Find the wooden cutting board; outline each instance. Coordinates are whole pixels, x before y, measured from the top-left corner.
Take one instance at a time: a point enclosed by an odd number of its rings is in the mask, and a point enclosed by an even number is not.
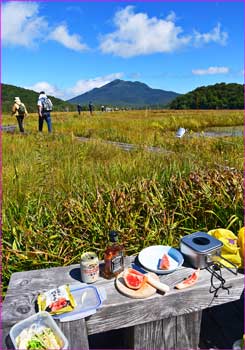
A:
[[[132,298],[136,298],[140,299],[149,297],[154,294],[156,293],[156,288],[152,287],[150,284],[146,283],[139,289],[138,290],[134,290],[127,287],[124,281],[123,276],[123,272],[117,276],[117,277],[115,281],[116,286],[119,291],[125,295],[128,296]],[[159,278],[155,273],[151,272],[150,272],[145,275],[150,275],[155,279],[159,281]]]

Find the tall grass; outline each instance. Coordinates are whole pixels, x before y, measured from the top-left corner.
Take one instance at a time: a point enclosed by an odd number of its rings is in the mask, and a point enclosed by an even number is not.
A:
[[[79,262],[79,257],[84,250],[95,250],[101,259],[108,240],[108,230],[113,229],[119,230],[127,254],[134,254],[150,244],[166,244],[178,246],[180,237],[196,230],[209,230],[216,227],[228,227],[236,232],[243,224],[243,137],[213,139],[193,138],[176,139],[172,133],[162,129],[157,143],[170,152],[154,153],[146,151],[143,147],[130,152],[126,152],[114,146],[106,144],[100,139],[110,139],[113,128],[115,134],[133,143],[141,139],[141,145],[151,145],[156,131],[143,112],[142,116],[133,111],[121,121],[117,113],[93,118],[72,116],[53,116],[55,131],[52,135],[35,133],[36,121],[32,115],[26,123],[26,129],[30,130],[29,135],[11,134],[3,134],[3,258],[6,262],[3,267],[3,281],[6,288],[11,272],[50,266],[66,265]],[[91,129],[96,130],[90,133],[96,140],[84,143],[78,141],[75,136],[81,132],[84,136]],[[161,124],[167,123],[168,113],[152,113],[151,118]],[[232,111],[233,124],[240,118],[237,111]],[[200,126],[202,118],[200,114],[192,116]],[[175,118],[181,120],[181,116],[172,112]],[[8,117],[3,120],[8,124]]]

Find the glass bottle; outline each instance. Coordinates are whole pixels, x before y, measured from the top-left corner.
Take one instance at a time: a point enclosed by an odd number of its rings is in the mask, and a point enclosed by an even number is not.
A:
[[[110,242],[104,254],[104,277],[108,279],[115,277],[124,270],[124,259],[123,246],[118,243],[118,232],[114,231],[110,231],[109,234]]]

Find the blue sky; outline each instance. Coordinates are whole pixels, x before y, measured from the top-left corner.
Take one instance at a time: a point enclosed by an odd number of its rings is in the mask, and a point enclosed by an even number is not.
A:
[[[1,8],[2,24],[1,36],[2,56],[1,79],[3,83],[32,89],[38,92],[44,89],[47,94],[64,99],[68,99],[105,84],[117,78],[125,80],[140,81],[152,87],[184,94],[200,86],[224,82],[229,82],[244,83],[244,3],[231,1],[181,2],[124,1],[100,2],[91,1],[59,2],[40,1],[36,2],[26,1],[4,1]]]

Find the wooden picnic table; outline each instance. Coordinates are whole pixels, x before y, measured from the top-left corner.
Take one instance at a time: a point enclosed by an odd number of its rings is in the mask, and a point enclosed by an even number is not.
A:
[[[133,299],[123,295],[115,288],[115,279],[107,280],[101,277],[92,285],[105,288],[107,297],[96,313],[84,319],[62,323],[56,320],[69,342],[69,349],[89,349],[88,336],[113,330],[124,329],[124,337],[125,349],[198,349],[202,310],[240,299],[244,286],[244,273],[239,271],[236,276],[222,267],[222,275],[226,282],[226,286],[230,286],[229,290],[219,289],[217,298],[210,291],[210,285],[211,273],[205,269],[201,270],[198,282],[192,287],[181,290],[174,289],[175,285],[193,272],[194,268],[183,266],[171,274],[159,276],[161,281],[170,286],[170,291],[166,294],[157,293],[147,299]],[[12,273],[5,299],[2,306],[2,349],[13,349],[9,334],[10,328],[19,321],[30,316],[36,312],[35,304],[38,293],[67,283],[73,284],[80,281],[80,266],[77,264],[68,266]],[[126,267],[136,258],[127,256],[125,263]],[[220,285],[219,281],[214,284]]]

